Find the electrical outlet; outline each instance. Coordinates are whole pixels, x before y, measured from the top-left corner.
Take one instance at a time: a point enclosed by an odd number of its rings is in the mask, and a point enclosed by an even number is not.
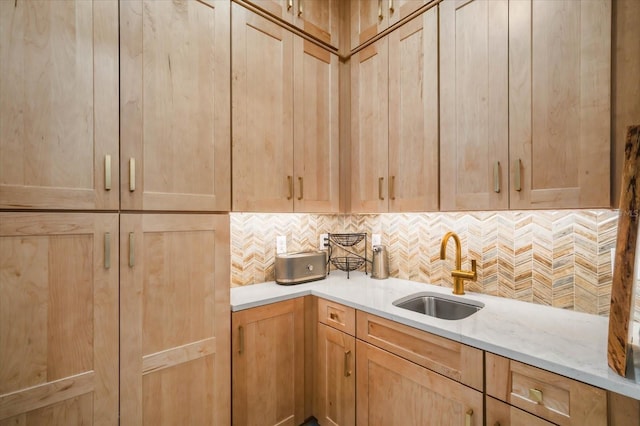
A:
[[[381,234],[372,234],[372,246],[382,245],[381,244]]]
[[[276,253],[279,254],[283,254],[287,252],[287,245],[286,236],[277,236],[276,241]]]
[[[328,234],[326,233],[322,233],[324,234],[320,234],[319,238],[319,242],[318,246],[320,250],[326,249],[328,246]]]

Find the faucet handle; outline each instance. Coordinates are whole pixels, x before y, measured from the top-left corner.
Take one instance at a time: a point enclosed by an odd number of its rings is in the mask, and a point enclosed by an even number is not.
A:
[[[471,270],[473,274],[473,278],[470,278],[474,281],[476,281],[477,277],[477,268],[476,261],[475,259],[471,259]]]

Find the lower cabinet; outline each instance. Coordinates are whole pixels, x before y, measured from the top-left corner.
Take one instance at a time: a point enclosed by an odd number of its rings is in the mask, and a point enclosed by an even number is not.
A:
[[[490,397],[486,397],[486,425],[491,426],[553,426],[554,424],[526,412],[517,408]]]
[[[298,298],[232,313],[232,425],[249,426],[285,425],[299,426],[304,420],[304,298]]]
[[[477,426],[483,425],[483,394],[446,377],[383,350],[358,340],[356,348],[357,391],[357,425],[390,425],[394,424],[424,426],[462,425]]]

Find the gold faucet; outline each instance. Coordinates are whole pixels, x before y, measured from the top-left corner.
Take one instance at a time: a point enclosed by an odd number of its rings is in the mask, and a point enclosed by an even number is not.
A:
[[[456,245],[456,257],[455,270],[453,270],[451,274],[454,279],[453,288],[453,294],[460,295],[465,294],[464,289],[464,280],[466,279],[476,281],[477,277],[476,268],[476,260],[471,260],[471,271],[461,270],[461,244],[458,235],[453,232],[447,232],[442,239],[440,251],[440,260],[446,260],[446,249],[449,238],[453,237]]]

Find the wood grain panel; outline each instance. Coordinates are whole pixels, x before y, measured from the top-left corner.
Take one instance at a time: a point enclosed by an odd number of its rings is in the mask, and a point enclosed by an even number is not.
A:
[[[44,1],[20,1],[0,3],[0,90],[0,208],[75,209],[117,209],[119,196],[118,148],[118,5],[116,1],[87,1],[67,0],[54,2]],[[105,155],[111,155],[112,168],[111,172],[112,190],[105,190]]]
[[[373,37],[388,26],[388,15],[385,10],[379,8],[379,3],[382,3],[381,0],[359,0],[350,2],[350,15],[351,41],[350,46],[352,50]],[[380,18],[379,13],[382,15]]]
[[[339,6],[340,0],[296,0],[295,15],[295,25],[314,37],[338,49],[339,37]]]
[[[4,420],[0,420],[0,426],[18,426],[41,425],[67,425],[94,424],[92,399],[90,394],[84,395],[67,399],[58,403],[50,405],[16,416]]]
[[[355,335],[356,329],[356,310],[353,308],[345,306],[341,304],[324,299],[318,297],[317,302],[317,321],[330,326],[351,335]]]
[[[486,424],[492,426],[496,425],[507,426],[552,426],[553,424],[519,409],[509,405],[490,397],[486,397]]]
[[[200,2],[164,2],[137,0],[124,3],[121,8],[122,36],[122,150],[121,167],[126,177],[122,183],[122,205],[123,209],[224,211],[230,209],[230,130],[230,103],[229,2],[222,1]],[[131,192],[128,171],[130,157],[136,159],[136,188]]]

